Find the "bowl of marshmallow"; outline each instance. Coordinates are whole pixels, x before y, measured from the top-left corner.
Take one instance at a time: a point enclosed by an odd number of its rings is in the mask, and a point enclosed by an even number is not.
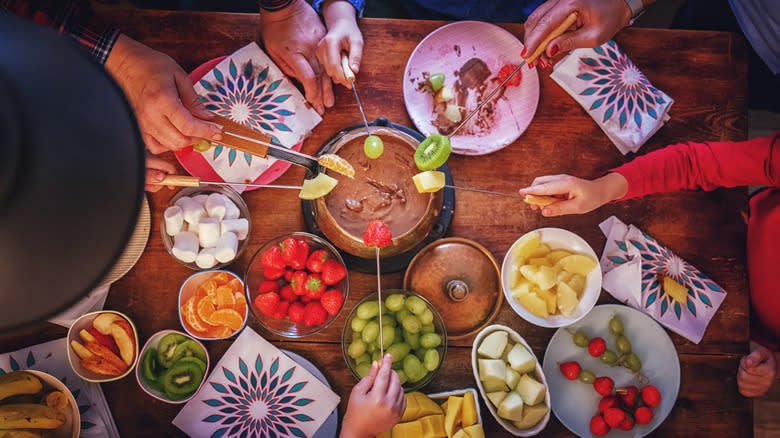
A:
[[[194,270],[214,269],[226,266],[238,257],[245,247],[250,230],[248,208],[241,195],[228,186],[207,185],[199,187],[188,187],[178,192],[171,198],[162,218],[161,231],[163,243],[170,254],[186,266]]]

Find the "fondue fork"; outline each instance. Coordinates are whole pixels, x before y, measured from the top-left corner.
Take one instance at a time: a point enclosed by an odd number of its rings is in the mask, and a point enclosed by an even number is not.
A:
[[[347,79],[351,82],[352,87],[357,103],[360,112],[368,135],[370,136],[371,132],[360,100],[357,92],[355,83],[356,77],[354,73],[350,67],[348,59],[346,55],[342,53],[341,59],[342,65],[343,70]]]
[[[254,184],[252,183],[227,182],[207,181],[202,181],[198,177],[183,175],[167,175],[162,181],[153,183],[151,184],[168,186],[189,187],[198,187],[202,185],[220,185],[227,186],[240,185],[249,187],[268,188],[293,189],[302,190],[302,186],[288,185]]]
[[[382,303],[381,280],[380,257],[380,248],[375,246],[376,252],[377,278],[377,289],[379,312],[379,324],[380,328],[379,333],[380,358],[384,358],[383,336],[382,313],[382,308],[381,310]]]

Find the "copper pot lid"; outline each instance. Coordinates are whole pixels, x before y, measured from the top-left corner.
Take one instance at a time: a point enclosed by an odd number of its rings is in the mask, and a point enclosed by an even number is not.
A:
[[[500,277],[500,269],[492,255],[488,250],[476,242],[462,238],[452,237],[435,241],[421,250],[410,263],[404,278],[404,288],[419,294],[428,299],[440,313],[445,323],[448,337],[457,339],[476,333],[491,322],[497,314],[503,300]]]

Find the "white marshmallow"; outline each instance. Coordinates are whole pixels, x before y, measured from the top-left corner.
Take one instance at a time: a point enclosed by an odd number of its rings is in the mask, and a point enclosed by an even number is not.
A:
[[[217,261],[215,257],[216,252],[216,248],[203,248],[199,253],[196,258],[196,265],[202,269],[209,269],[216,265]]]
[[[186,231],[192,232],[193,233],[197,236],[199,233],[199,224],[197,223],[189,224],[185,222],[186,227]]]
[[[186,263],[190,263],[195,261],[199,250],[198,243],[198,238],[192,233],[187,231],[183,231],[174,236],[174,245],[172,249],[173,256]]]
[[[222,221],[221,226],[221,234],[225,234],[227,232],[232,232],[236,234],[239,240],[243,240],[247,237],[249,224],[247,219],[243,218],[239,218],[237,219],[226,219]]]
[[[211,193],[205,202],[204,206],[206,210],[209,217],[218,219],[220,221],[224,219],[226,212],[226,207],[223,194],[218,193]]]
[[[238,242],[238,238],[236,234],[232,232],[227,232],[220,237],[216,247],[216,252],[215,256],[218,261],[224,263],[232,261],[236,257]]]
[[[199,230],[198,237],[200,246],[204,248],[211,248],[216,247],[220,237],[220,221],[215,218],[209,218],[205,217],[199,220],[198,229]]]
[[[183,217],[183,213],[181,207],[177,205],[174,205],[167,208],[164,212],[165,229],[167,234],[170,236],[174,236],[179,233],[182,229],[184,220]]]
[[[184,204],[192,202],[192,198],[187,196],[182,196],[181,198],[177,199],[177,201],[173,204],[183,209],[184,208],[183,206]]]
[[[230,198],[225,195],[221,195],[223,199],[226,210],[225,214],[224,219],[236,219],[240,217],[240,210],[236,205]]]
[[[200,194],[193,197],[192,196],[192,200],[196,202],[200,205],[203,206],[205,203],[209,195],[205,194]]]
[[[191,198],[186,198],[189,200],[183,202],[178,205],[182,208],[184,220],[190,224],[197,224],[202,217],[206,216],[206,212],[201,204],[195,201]],[[186,197],[182,197],[179,201],[183,200]]]

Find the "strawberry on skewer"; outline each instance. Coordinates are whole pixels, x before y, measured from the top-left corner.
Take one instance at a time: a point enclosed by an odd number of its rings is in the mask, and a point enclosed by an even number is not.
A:
[[[380,220],[373,220],[368,224],[364,234],[364,244],[369,247],[376,247],[377,278],[377,290],[379,309],[379,326],[383,328],[382,321],[382,315],[381,308],[382,304],[381,287],[380,248],[392,244],[392,236],[390,231],[386,225]],[[380,356],[384,358],[384,353],[383,330],[379,329],[379,334],[380,340],[379,344],[380,348]]]

